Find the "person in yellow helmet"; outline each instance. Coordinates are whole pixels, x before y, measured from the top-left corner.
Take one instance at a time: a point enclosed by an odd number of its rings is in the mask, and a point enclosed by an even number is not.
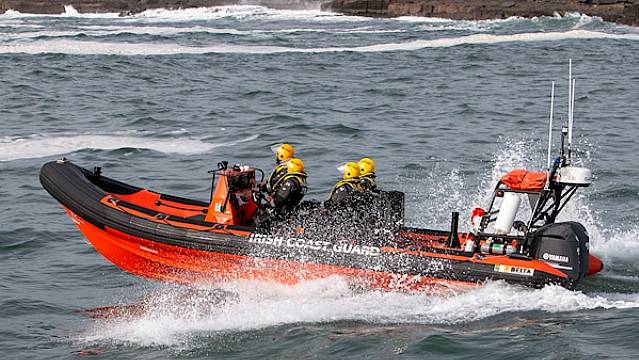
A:
[[[306,174],[303,161],[297,158],[292,158],[287,161],[285,174],[279,177],[277,181],[272,185],[272,189],[269,193],[265,194],[258,193],[254,198],[257,205],[263,209],[269,210],[265,212],[269,215],[273,215],[273,210],[278,213],[286,212],[291,210],[299,204],[305,195],[307,188],[307,174]]]
[[[266,189],[265,190],[269,192],[272,192],[276,183],[283,177],[287,174],[287,165],[290,160],[294,157],[295,153],[294,149],[291,145],[286,143],[272,145],[271,149],[274,153],[276,157],[276,167],[274,168],[265,185]]]
[[[337,168],[343,172],[343,178],[337,182],[332,191],[329,198],[329,202],[336,205],[342,203],[353,196],[353,194],[360,193],[363,191],[360,180],[360,168],[357,162],[349,162]]]
[[[375,163],[372,159],[368,158],[362,158],[358,163],[360,171],[360,183],[362,187],[365,191],[377,191],[376,175],[375,170]]]

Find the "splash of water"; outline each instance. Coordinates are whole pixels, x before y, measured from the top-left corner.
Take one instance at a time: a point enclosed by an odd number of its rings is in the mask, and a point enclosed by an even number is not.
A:
[[[403,189],[413,196],[407,201],[413,209],[409,211],[419,214],[412,225],[423,227],[447,229],[450,225],[450,211],[460,211],[460,230],[465,231],[469,230],[471,224],[463,219],[470,219],[470,211],[476,207],[487,207],[491,198],[496,183],[506,173],[514,169],[522,168],[537,169],[539,165],[531,151],[540,145],[533,140],[520,140],[504,139],[500,149],[492,158],[492,166],[484,176],[473,176],[472,181],[466,179],[463,173],[458,169],[442,166],[438,162],[426,176],[416,176],[413,180],[415,185],[408,189]],[[526,211],[531,212],[526,202],[522,202],[523,207],[522,212],[524,217]],[[471,183],[477,185],[472,187]]]
[[[417,174],[411,177],[412,187],[400,189],[407,193],[408,198],[405,202],[408,204],[407,215],[411,226],[447,229],[450,225],[450,211],[457,211],[463,212],[462,219],[469,206],[465,179],[458,169],[451,169],[446,166],[440,166],[440,163],[435,163],[434,167],[429,173],[424,176]],[[462,221],[460,228],[464,230],[465,223]],[[423,190],[428,188],[428,192]],[[400,182],[401,185],[406,182]]]
[[[80,337],[80,342],[92,344],[111,343],[132,345],[190,347],[197,337],[208,337],[217,333],[239,332],[297,323],[322,323],[347,320],[386,324],[394,323],[451,325],[476,321],[509,312],[543,311],[548,313],[565,312],[593,309],[632,308],[639,307],[639,295],[610,296],[606,295],[588,295],[553,286],[538,290],[517,287],[501,282],[488,283],[485,287],[459,293],[427,294],[413,294],[370,291],[360,292],[351,289],[343,278],[334,277],[326,279],[303,282],[294,286],[290,286],[254,281],[222,283],[223,296],[212,296],[213,292],[187,290],[180,288],[162,288],[152,291],[138,308],[127,307],[123,313],[112,312],[111,316],[97,320],[94,327]]]
[[[38,14],[22,13],[18,11],[11,9],[6,10],[3,14],[0,14],[0,21],[4,18],[12,19],[19,18],[31,18],[35,17],[54,18],[74,17],[89,18],[118,18],[119,14],[117,13],[80,13],[71,5],[65,5],[63,13],[57,14]]]
[[[286,20],[309,21],[320,21],[324,22],[333,21],[348,21],[367,20],[365,18],[350,16],[345,16],[338,14],[319,10],[319,2],[309,5],[306,10],[290,10],[274,9],[262,6],[254,5],[237,5],[210,7],[191,8],[175,10],[161,9],[150,9],[135,15],[130,16],[127,20],[137,21],[142,20],[146,22],[175,22],[205,20],[214,20],[228,18],[238,20],[245,20],[259,17],[262,20]]]
[[[61,14],[70,17],[75,17],[79,15],[79,12],[71,5],[65,5],[64,8],[64,12]]]
[[[465,232],[469,227],[470,212],[475,207],[487,208],[497,181],[507,172],[519,168],[538,170],[542,168],[544,154],[538,150],[544,147],[539,140],[523,140],[503,139],[500,149],[494,154],[490,167],[477,188],[468,187],[469,182],[458,169],[451,169],[447,166],[435,166],[426,177],[415,177],[412,188],[402,189],[410,194],[409,206],[414,207],[408,211],[419,215],[415,218],[410,218],[411,226],[446,229],[450,226],[450,211],[460,211],[460,229]],[[580,189],[567,204],[558,217],[557,221],[577,221],[583,224],[589,232],[591,243],[591,252],[605,260],[624,263],[639,257],[639,229],[637,225],[621,228],[616,224],[605,223],[597,213],[596,207],[589,198],[587,189]],[[585,138],[575,145],[576,163],[586,167],[590,160],[592,146]],[[531,210],[527,201],[522,201],[522,206],[517,215],[521,218],[529,218]]]

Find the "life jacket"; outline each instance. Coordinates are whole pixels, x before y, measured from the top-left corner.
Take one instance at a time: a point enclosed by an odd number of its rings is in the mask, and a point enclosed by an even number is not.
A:
[[[276,206],[281,210],[286,210],[298,205],[302,200],[307,190],[307,177],[306,173],[288,173],[280,178],[274,185],[272,193],[272,206]],[[296,179],[299,184],[299,187],[296,186],[294,191],[292,186],[289,188],[284,188],[285,186],[291,179]]]
[[[278,178],[276,182],[273,184],[272,189],[273,192],[277,190],[280,185],[281,185],[287,180],[292,178],[296,178],[300,183],[303,189],[303,193],[305,193],[307,189],[307,174],[305,173],[287,173],[282,176]]]
[[[343,179],[336,183],[336,184],[331,192],[329,199],[332,199],[334,195],[338,190],[344,186],[348,187],[347,188],[356,192],[361,192],[364,190],[361,183],[360,179],[356,178],[354,179]]]
[[[360,176],[360,179],[361,187],[365,190],[373,191],[377,190],[376,176],[375,173],[371,173],[364,175]]]
[[[277,183],[286,175],[287,175],[288,170],[287,169],[288,161],[285,161],[278,163],[272,172],[268,179],[267,183],[267,187],[269,192],[272,192],[275,187],[276,183]]]

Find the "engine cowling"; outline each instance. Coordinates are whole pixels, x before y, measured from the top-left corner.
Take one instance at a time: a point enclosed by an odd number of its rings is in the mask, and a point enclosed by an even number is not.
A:
[[[530,254],[534,258],[545,261],[550,265],[568,275],[569,280],[574,284],[580,281],[588,273],[589,267],[589,236],[584,226],[576,222],[566,222],[562,223],[555,223],[546,225],[537,230],[533,235]]]

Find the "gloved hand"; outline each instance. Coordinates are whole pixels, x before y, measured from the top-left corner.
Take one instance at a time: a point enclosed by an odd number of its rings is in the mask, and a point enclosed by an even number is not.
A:
[[[268,182],[265,181],[261,182],[258,186],[258,190],[262,192],[267,192],[268,188],[267,187],[267,183]]]
[[[261,198],[262,200],[263,196],[262,192],[259,191],[259,189],[253,189],[251,196],[253,201],[256,205],[260,206]]]
[[[252,199],[257,206],[261,208],[273,207],[272,206],[272,198],[269,194],[259,191],[253,191],[252,194]]]
[[[261,201],[261,206],[264,207],[273,208],[274,206],[272,199],[272,196],[269,194],[263,194],[262,198],[260,199]]]

